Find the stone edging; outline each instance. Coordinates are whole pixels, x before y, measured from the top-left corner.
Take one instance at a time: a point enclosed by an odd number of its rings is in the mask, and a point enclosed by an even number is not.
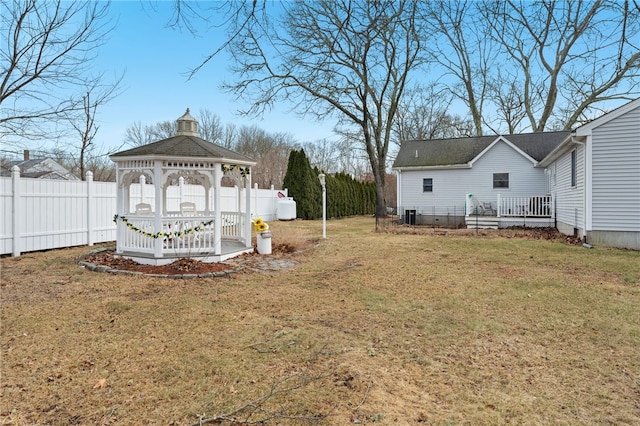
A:
[[[236,267],[238,268],[223,271],[211,272],[200,274],[148,274],[143,272],[114,269],[108,266],[94,264],[83,259],[95,254],[111,250],[111,248],[101,248],[92,251],[82,256],[78,262],[79,265],[88,269],[94,272],[104,272],[113,274],[128,275],[151,277],[159,278],[180,279],[209,278],[228,276],[232,273],[240,272],[246,268],[242,266]]]

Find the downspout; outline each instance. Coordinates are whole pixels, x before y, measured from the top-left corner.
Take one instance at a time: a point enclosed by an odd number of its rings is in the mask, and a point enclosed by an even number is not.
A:
[[[587,219],[588,214],[587,205],[587,184],[588,180],[587,153],[587,143],[577,140],[572,133],[571,139],[572,143],[582,146],[584,149],[583,155],[584,159],[583,164],[584,175],[583,190],[583,219],[582,240],[583,244],[587,244],[587,236],[586,229],[588,220]]]
[[[404,212],[403,210],[401,214],[402,201],[403,203],[402,196],[402,170],[396,170],[396,214],[398,215],[398,219],[400,219],[400,217],[403,217]]]

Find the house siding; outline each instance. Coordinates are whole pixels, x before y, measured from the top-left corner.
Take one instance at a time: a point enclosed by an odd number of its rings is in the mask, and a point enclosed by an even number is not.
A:
[[[417,214],[436,215],[451,214],[462,217],[465,213],[465,202],[467,193],[472,193],[477,200],[496,203],[498,194],[505,196],[530,195],[543,195],[546,187],[546,181],[543,169],[533,167],[533,163],[504,142],[500,141],[474,162],[472,169],[441,169],[405,170],[401,172],[402,177],[400,213],[407,209],[417,209]],[[493,173],[509,173],[509,188],[493,189]],[[433,178],[433,192],[427,193],[422,192],[422,178]]]
[[[591,231],[631,231],[640,232],[640,124],[640,107],[632,110],[607,123],[593,129],[591,138],[592,146],[592,222]]]
[[[585,191],[584,167],[585,151],[584,146],[575,144],[573,148],[568,151],[555,162],[548,169],[551,174],[551,191],[554,196],[556,204],[555,210],[558,229],[562,232],[568,234],[573,234],[574,229],[585,230],[584,219],[584,204],[583,199]],[[576,187],[571,186],[571,152],[576,149]]]

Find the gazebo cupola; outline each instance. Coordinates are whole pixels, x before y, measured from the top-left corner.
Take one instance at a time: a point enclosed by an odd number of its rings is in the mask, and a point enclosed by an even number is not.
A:
[[[198,123],[195,118],[191,116],[188,107],[184,115],[177,119],[178,126],[177,135],[194,136],[198,137],[197,127]]]
[[[251,168],[257,162],[245,156],[198,137],[198,124],[188,110],[177,121],[177,135],[162,140],[113,154],[110,158],[116,163],[117,197],[117,213],[115,217],[117,225],[117,254],[147,264],[165,264],[184,257],[196,258],[205,261],[220,261],[253,250],[251,243],[251,178]],[[243,184],[238,190],[236,199],[231,210],[223,210],[221,195],[221,181],[225,173],[234,173]]]

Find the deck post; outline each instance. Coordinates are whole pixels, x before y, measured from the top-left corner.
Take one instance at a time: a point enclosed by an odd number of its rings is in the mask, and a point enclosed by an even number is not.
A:
[[[465,215],[468,216],[472,215],[473,211],[473,194],[469,193],[467,193],[465,203],[465,211],[466,209]]]

